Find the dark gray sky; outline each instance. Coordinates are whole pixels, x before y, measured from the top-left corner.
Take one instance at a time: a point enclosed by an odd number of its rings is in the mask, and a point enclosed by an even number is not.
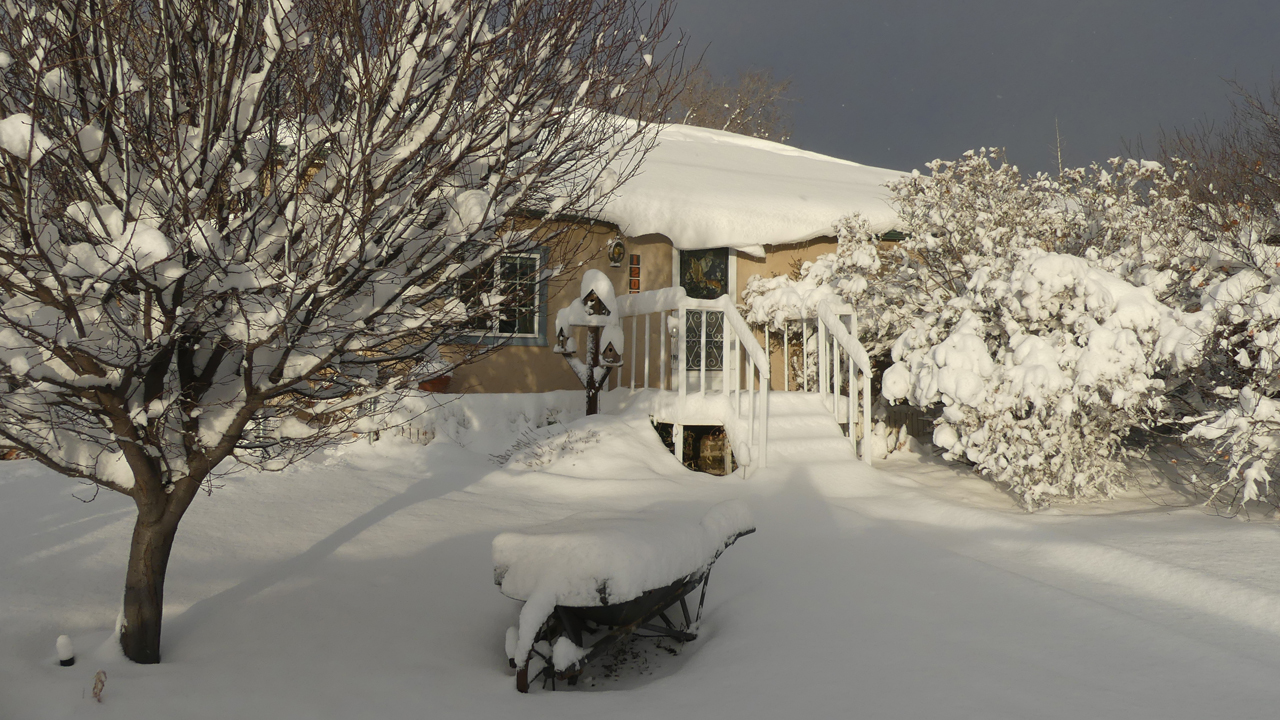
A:
[[[937,157],[953,158],[971,147],[1006,147],[1011,161],[1025,171],[1054,170],[1054,119],[1059,119],[1065,165],[1077,166],[1123,154],[1123,141],[1142,138],[1151,148],[1159,131],[1225,116],[1230,92],[1224,79],[1234,79],[1249,87],[1266,88],[1280,73],[1280,0],[895,0],[678,0],[673,23],[688,32],[694,50],[706,48],[704,66],[719,76],[732,76],[747,68],[771,68],[776,76],[792,78],[794,134],[790,144],[866,164],[909,170]]]

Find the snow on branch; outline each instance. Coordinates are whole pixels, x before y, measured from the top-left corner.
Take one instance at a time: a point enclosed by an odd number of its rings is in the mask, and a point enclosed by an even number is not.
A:
[[[558,212],[584,216],[636,168],[653,137],[649,124],[619,118],[661,115],[673,91],[679,57],[659,50],[670,9],[662,2],[647,16],[632,4],[574,0],[428,2],[388,0],[352,5],[320,0],[146,0],[119,4],[33,2],[0,11],[0,336],[0,437],[62,472],[135,494],[198,483],[229,455],[274,466],[361,427],[364,417],[389,410],[398,391],[476,357],[481,350],[444,350],[519,298],[489,293],[501,254],[543,246],[560,265],[563,227],[538,221],[555,202]]]

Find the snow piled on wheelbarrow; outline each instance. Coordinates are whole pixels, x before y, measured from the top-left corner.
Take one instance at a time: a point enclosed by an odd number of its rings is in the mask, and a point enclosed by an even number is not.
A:
[[[706,512],[687,506],[664,506],[631,513],[580,513],[553,523],[498,535],[493,542],[495,581],[506,596],[526,602],[520,614],[514,658],[525,657],[540,626],[557,605],[590,606],[621,603],[707,569],[731,542],[755,528],[749,507],[741,499],[719,503]]]

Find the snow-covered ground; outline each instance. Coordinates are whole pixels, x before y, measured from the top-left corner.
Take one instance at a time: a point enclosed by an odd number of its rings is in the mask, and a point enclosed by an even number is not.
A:
[[[1280,535],[1274,521],[1239,522],[1209,515],[1168,489],[1153,486],[1112,502],[1024,515],[1009,497],[941,460],[902,451],[876,466],[778,453],[773,466],[749,476],[710,477],[685,470],[666,452],[641,415],[595,417],[532,429],[501,414],[493,402],[485,409],[454,413],[450,432],[425,447],[393,435],[328,451],[279,475],[233,475],[208,498],[199,498],[182,524],[168,578],[162,665],[136,666],[122,660],[109,636],[119,603],[133,509],[128,499],[103,493],[91,503],[77,502],[93,491],[23,460],[0,464],[0,718],[499,718],[1274,718],[1280,667],[1280,571],[1265,559],[1280,556]],[[729,549],[713,569],[700,638],[675,654],[643,645],[575,690],[518,695],[504,652],[504,635],[521,608],[493,586],[492,541],[499,534],[585,512],[621,512],[656,506],[708,507],[737,497],[750,504],[758,530]],[[72,668],[58,667],[54,641],[64,632],[74,640],[79,660]],[[107,673],[102,705],[90,693],[98,669]]]

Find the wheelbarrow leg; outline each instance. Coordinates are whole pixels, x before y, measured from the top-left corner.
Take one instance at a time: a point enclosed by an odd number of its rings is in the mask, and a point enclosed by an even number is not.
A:
[[[529,689],[528,674],[528,664],[526,661],[526,664],[518,669],[516,677],[516,688],[521,693],[528,693]]]

